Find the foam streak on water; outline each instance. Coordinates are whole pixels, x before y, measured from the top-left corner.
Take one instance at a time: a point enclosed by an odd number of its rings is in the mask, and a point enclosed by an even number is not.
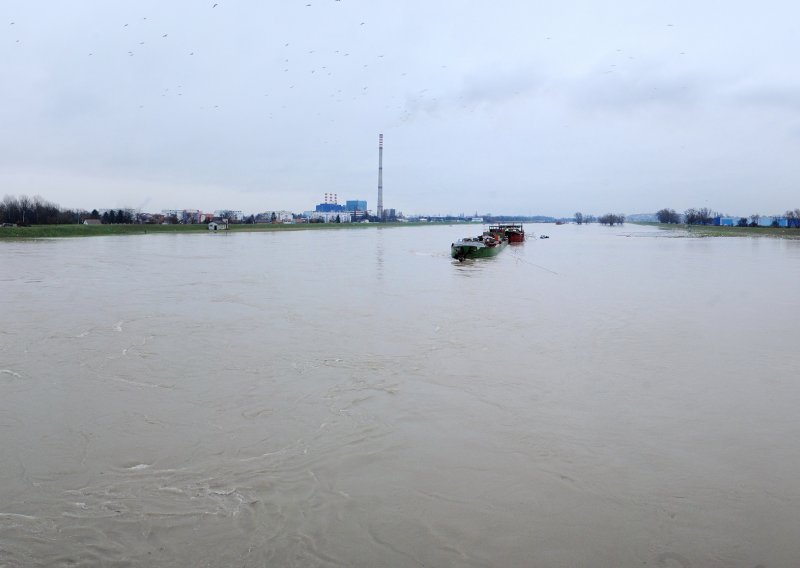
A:
[[[5,277],[0,285],[4,329],[0,333],[0,566],[734,566],[791,566],[800,555],[800,430],[797,329],[800,306],[800,242],[759,239],[698,239],[636,227],[527,226],[528,233],[549,233],[483,261],[453,263],[448,244],[480,229],[465,226],[211,235],[159,235],[0,243]]]

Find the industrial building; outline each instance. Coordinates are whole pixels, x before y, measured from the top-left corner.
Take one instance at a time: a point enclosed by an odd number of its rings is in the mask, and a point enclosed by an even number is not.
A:
[[[352,212],[359,211],[363,212],[367,210],[367,200],[347,200],[345,206],[346,210]]]

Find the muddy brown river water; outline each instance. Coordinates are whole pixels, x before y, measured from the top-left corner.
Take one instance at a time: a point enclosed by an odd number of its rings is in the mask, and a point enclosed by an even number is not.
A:
[[[699,238],[632,225],[622,227],[527,225],[529,241],[484,261],[453,263],[448,244],[481,229],[464,225],[277,233],[181,234],[0,242],[0,566],[341,566],[788,567],[800,564],[800,242],[762,238]]]

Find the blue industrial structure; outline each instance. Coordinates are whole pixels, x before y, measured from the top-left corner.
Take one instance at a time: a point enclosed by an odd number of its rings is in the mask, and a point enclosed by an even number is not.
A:
[[[345,206],[347,211],[360,211],[362,212],[367,210],[367,200],[347,200]]]
[[[322,203],[316,205],[315,210],[317,212],[343,212],[347,210],[345,206],[335,203]]]
[[[326,213],[339,212],[343,212],[347,211],[346,207],[338,204],[338,198],[337,194],[333,193],[325,193],[324,203],[317,204],[315,208],[316,212]]]
[[[794,220],[781,216],[760,216],[757,222],[757,226],[764,227],[776,226],[784,228],[792,226]],[[716,226],[738,226],[741,219],[743,219],[746,224],[745,226],[750,226],[752,219],[745,217],[736,217],[718,216],[712,219],[712,224]]]

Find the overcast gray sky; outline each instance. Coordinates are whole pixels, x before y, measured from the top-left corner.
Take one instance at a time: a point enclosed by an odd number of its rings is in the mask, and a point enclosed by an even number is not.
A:
[[[108,0],[66,1],[4,0],[0,5],[0,122],[0,193],[38,195],[67,207],[242,209],[247,213],[275,209],[308,210],[329,191],[344,199],[366,199],[373,210],[377,199],[377,137],[384,132],[384,205],[409,213],[573,214],[632,213],[705,206],[732,215],[771,214],[800,206],[800,5],[796,2],[645,0],[600,1],[444,0]]]

